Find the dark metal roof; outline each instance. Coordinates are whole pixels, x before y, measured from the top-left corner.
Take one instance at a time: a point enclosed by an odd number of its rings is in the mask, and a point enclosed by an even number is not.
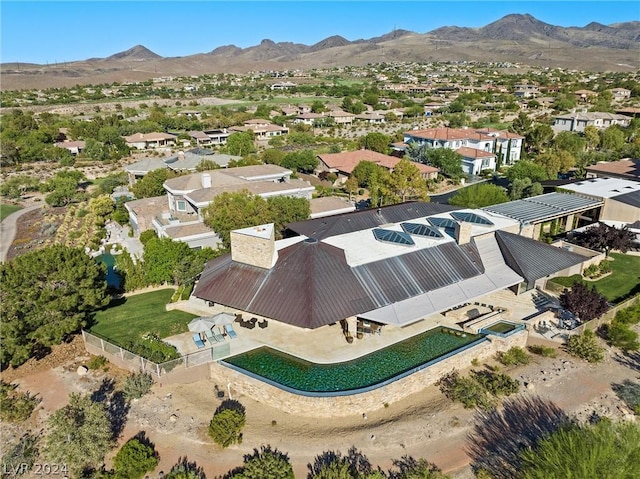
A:
[[[640,208],[640,190],[636,190],[631,192],[610,198],[616,201],[624,203],[637,208]],[[640,210],[637,215],[640,217]]]
[[[325,243],[302,241],[279,251],[279,256],[275,266],[269,270],[232,261],[230,255],[214,259],[208,263],[194,291],[194,296],[304,328],[313,329],[359,314],[482,274],[484,269],[474,244],[468,244],[461,248],[452,242],[404,254],[352,268],[347,264],[343,250]]]
[[[509,267],[525,278],[529,283],[585,261],[588,258],[562,248],[558,248],[523,236],[499,230],[494,234],[506,263]]]
[[[441,213],[458,210],[461,208],[435,203],[413,202],[408,202],[375,209],[375,208],[339,215],[292,223],[287,225],[287,229],[292,232],[321,240],[325,238],[367,229],[390,223],[398,223],[409,220]]]
[[[547,194],[490,206],[483,208],[484,210],[503,215],[517,220],[523,223],[534,223],[544,221],[559,216],[586,210],[603,205],[603,201],[574,194],[560,193],[549,193]]]

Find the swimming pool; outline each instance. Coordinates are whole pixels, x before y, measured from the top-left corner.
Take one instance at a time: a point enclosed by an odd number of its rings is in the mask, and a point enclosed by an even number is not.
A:
[[[119,290],[121,288],[123,280],[122,276],[115,270],[115,257],[110,253],[106,253],[96,257],[96,261],[97,260],[101,262],[107,266],[107,270],[105,278],[108,287],[114,288],[115,290]]]
[[[485,334],[493,334],[504,337],[509,335],[517,331],[524,329],[524,325],[518,324],[513,323],[508,321],[499,321],[486,327],[480,329],[480,333]]]
[[[484,335],[476,335],[439,327],[356,359],[340,363],[320,364],[310,362],[268,347],[262,347],[225,359],[222,363],[248,375],[257,378],[282,389],[299,394],[315,396],[324,396],[352,394],[376,388],[406,376],[484,340]]]

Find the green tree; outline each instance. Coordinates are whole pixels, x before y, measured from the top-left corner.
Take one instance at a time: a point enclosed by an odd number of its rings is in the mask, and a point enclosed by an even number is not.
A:
[[[215,443],[225,448],[233,444],[242,442],[242,430],[246,422],[246,414],[244,408],[237,402],[228,400],[219,406],[215,412],[210,422],[208,430],[209,436],[213,439]]]
[[[7,443],[5,439],[4,452],[2,457],[3,471],[18,471],[26,466],[26,470],[31,471],[35,462],[39,456],[39,447],[40,437],[33,433],[27,432],[20,437],[15,443]]]
[[[183,456],[178,461],[165,476],[165,479],[206,479],[206,477],[203,468],[197,465],[197,463],[189,461],[187,457]]]
[[[152,238],[145,245],[143,256],[145,273],[146,279],[149,284],[160,284],[174,281],[174,273],[177,267],[184,259],[189,257],[191,252],[189,247],[185,242],[175,241],[169,238]]]
[[[616,125],[614,125],[600,131],[600,143],[602,148],[606,150],[611,150],[616,151],[621,150],[625,143],[625,136],[622,130]]]
[[[75,249],[58,245],[44,248],[18,257],[8,262],[0,264],[0,299],[3,306],[0,310],[2,326],[0,333],[1,344],[0,355],[2,364],[20,365],[36,352],[43,352],[51,346],[59,343],[86,324],[92,311],[106,305],[109,300],[105,278],[106,268],[86,255],[80,248]]]
[[[230,479],[294,479],[293,469],[291,465],[287,454],[276,449],[272,449],[269,445],[264,445],[259,449],[254,449],[253,453],[245,456],[243,465],[240,471],[232,475]]]
[[[581,282],[577,282],[570,289],[566,289],[560,294],[559,299],[561,305],[566,309],[570,311],[580,318],[583,322],[587,322],[602,316],[609,308],[607,301],[594,287],[590,288]]]
[[[552,150],[539,155],[534,159],[535,163],[544,168],[547,176],[551,179],[556,179],[559,172],[566,172],[576,164],[576,158],[570,152],[563,150]]]
[[[389,145],[391,141],[390,137],[382,133],[376,132],[371,132],[361,137],[358,141],[360,147],[369,150],[384,154],[389,154]]]
[[[390,176],[390,180],[387,187],[393,198],[393,202],[403,202],[414,199],[424,200],[428,199],[428,192],[426,182],[421,176],[418,167],[413,163],[406,159],[402,159],[394,168]]]
[[[275,148],[270,148],[262,151],[261,157],[263,162],[269,164],[281,165],[282,159],[284,158],[285,154],[283,151]]]
[[[582,153],[585,149],[585,140],[579,135],[575,133],[567,131],[562,131],[555,136],[552,143],[555,150],[562,150],[567,151],[576,157]]]
[[[142,441],[135,437],[125,443],[115,456],[114,461],[114,470],[116,479],[140,479],[148,472],[154,470],[159,461],[159,457],[153,446],[144,440]]]
[[[306,150],[297,151],[285,154],[280,163],[282,167],[291,169],[295,171],[310,173],[314,171],[318,164],[318,159],[313,150],[305,149]]]
[[[528,179],[532,182],[537,182],[548,179],[546,171],[543,166],[531,161],[524,160],[520,160],[508,169],[505,176],[512,182],[517,179]]]
[[[533,121],[529,117],[524,111],[520,111],[517,117],[512,121],[511,131],[517,134],[522,136],[526,136],[531,130],[533,126]]]
[[[311,213],[310,208],[310,204],[308,200],[304,198],[298,198],[283,196],[268,197],[266,201],[269,210],[270,222],[274,222],[276,238],[281,240],[286,224],[309,219]]]
[[[214,170],[222,168],[219,164],[212,160],[208,159],[203,159],[196,167],[196,171],[201,172]]]
[[[393,462],[394,470],[390,471],[390,477],[397,479],[450,479],[450,476],[445,474],[434,464],[429,462],[423,458],[417,459],[417,460],[409,456],[404,456],[399,460],[394,460]]]
[[[315,457],[314,462],[308,465],[309,473],[306,479],[384,479],[386,476],[380,469],[374,470],[368,458],[362,453],[353,446],[344,457],[340,451],[326,451]]]
[[[357,178],[353,175],[351,175],[346,181],[344,185],[346,190],[349,194],[349,198],[350,202],[352,200],[352,196],[358,191],[359,187],[359,183]]]
[[[105,455],[113,446],[111,426],[106,408],[102,403],[92,402],[89,396],[82,396],[76,393],[70,393],[69,404],[54,412],[48,419],[48,431],[45,437],[45,446],[44,453],[48,461],[67,465],[73,475],[78,476],[83,469],[96,468],[102,463]]]
[[[439,168],[440,172],[446,176],[456,179],[462,177],[464,174],[462,168],[462,161],[463,157],[455,151],[448,148],[430,148],[425,150],[426,159],[426,163],[432,166]]]
[[[7,383],[0,380],[0,420],[12,422],[22,422],[28,419],[37,405],[40,401],[36,396],[32,396],[29,392],[16,392],[17,385]]]
[[[573,425],[559,429],[541,440],[531,449],[524,449],[521,454],[522,463],[520,467],[520,471],[522,479],[581,479],[604,478],[629,479],[635,478],[640,467],[640,425],[630,422],[621,422],[615,423],[608,420],[602,420],[593,425]]]
[[[135,183],[132,188],[132,191],[138,199],[153,197],[165,195],[166,191],[163,186],[164,182],[171,178],[178,177],[177,173],[167,168],[161,168],[149,172],[142,178]]]
[[[224,149],[229,154],[239,156],[244,156],[256,152],[254,141],[254,132],[250,130],[245,132],[235,132],[228,136],[226,145]]]
[[[583,334],[577,335],[571,335],[567,341],[566,347],[568,352],[572,355],[580,358],[592,363],[596,363],[601,362],[604,358],[604,351],[602,347],[598,345],[595,333],[591,329],[586,329]]]
[[[598,129],[594,125],[589,125],[585,127],[584,132],[585,145],[587,150],[594,150],[599,146],[600,142],[600,138]]]
[[[374,176],[377,170],[381,167],[374,163],[370,161],[362,160],[355,166],[352,172],[351,176],[357,179],[359,186],[368,188],[371,184],[371,180]]]
[[[527,136],[525,136],[525,143],[528,154],[538,154],[544,152],[551,143],[554,135],[553,129],[548,124],[538,124],[533,127]]]
[[[498,186],[486,183],[482,183],[461,189],[448,201],[451,205],[469,208],[480,208],[510,201],[503,188]]]

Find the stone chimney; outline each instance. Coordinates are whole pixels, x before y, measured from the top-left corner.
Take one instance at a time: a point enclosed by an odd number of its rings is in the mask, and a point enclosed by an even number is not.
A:
[[[463,222],[455,222],[455,238],[458,244],[461,245],[469,243],[471,239],[471,235],[472,225],[471,223]]]
[[[212,186],[211,174],[209,173],[202,173],[201,178],[201,182],[202,188],[211,188]]]
[[[266,269],[270,269],[275,265],[278,256],[275,246],[275,234],[274,223],[262,225],[231,231],[230,236],[232,260],[238,262]]]

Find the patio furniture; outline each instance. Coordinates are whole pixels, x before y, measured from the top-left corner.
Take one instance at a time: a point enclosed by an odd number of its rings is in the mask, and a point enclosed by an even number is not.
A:
[[[193,339],[193,341],[198,348],[199,349],[203,348],[206,346],[205,345],[201,338],[199,333],[194,333],[192,337]]]
[[[209,343],[213,345],[214,343],[218,342],[218,340],[214,335],[211,330],[210,331],[209,329],[205,331],[206,338],[209,342]]]
[[[268,327],[268,322],[265,318],[265,320],[258,322],[258,326],[262,329],[264,329]]]
[[[212,331],[214,338],[219,342],[224,342],[225,340],[224,335],[220,332],[218,328],[213,328]]]
[[[237,335],[233,328],[231,324],[226,324],[225,326],[224,324],[224,329],[231,339],[235,339],[237,336]]]

